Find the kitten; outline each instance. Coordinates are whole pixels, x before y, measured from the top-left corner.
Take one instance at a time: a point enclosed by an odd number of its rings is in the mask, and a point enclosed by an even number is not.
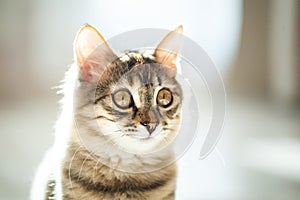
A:
[[[93,26],[85,25],[79,31],[74,42],[75,63],[67,73],[63,91],[64,95],[62,112],[56,126],[56,136],[54,145],[47,154],[38,172],[33,186],[32,195],[32,200],[51,199],[63,200],[76,199],[102,200],[107,199],[174,199],[176,183],[176,165],[172,147],[172,143],[179,129],[181,116],[181,107],[183,96],[181,88],[176,79],[176,60],[180,42],[182,27],[180,26],[166,35],[153,52],[131,51],[124,52],[118,56],[114,53],[100,33]]]

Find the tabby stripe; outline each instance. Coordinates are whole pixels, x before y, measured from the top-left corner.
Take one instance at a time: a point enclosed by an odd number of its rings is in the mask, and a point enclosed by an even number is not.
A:
[[[169,119],[173,119],[173,115],[177,112],[179,106],[178,103],[175,107],[167,111],[166,110],[167,116]]]
[[[163,116],[161,112],[160,114],[160,110],[159,107],[160,109],[159,105],[156,105],[156,109],[158,114],[159,114],[159,118],[163,118]]]
[[[143,78],[141,73],[136,74],[139,75],[136,77],[138,77],[141,83],[143,83]]]
[[[106,104],[102,104],[102,106],[104,109],[105,110],[110,114],[116,116],[121,117],[119,116],[124,117],[128,115],[128,113],[126,112],[121,112],[117,110]]]
[[[78,109],[82,109],[87,106],[93,103],[90,99],[89,101],[84,104],[79,106]]]
[[[139,192],[144,192],[154,190],[164,186],[167,184],[171,177],[167,178],[169,179],[158,180],[152,183],[146,184],[132,183],[124,181],[125,182],[118,182],[111,185],[104,185],[103,183],[97,182],[94,183],[91,179],[88,179],[78,175],[77,173],[71,173],[70,176],[73,183],[77,183],[78,184],[83,188],[87,190],[91,191],[106,193],[114,193]],[[65,170],[65,176],[68,177],[69,175],[69,170]]]
[[[130,75],[127,77],[129,85],[132,86],[133,86],[134,82],[133,81],[133,77],[134,76]]]
[[[104,116],[98,115],[100,116],[97,116],[93,119],[99,119],[103,118],[113,122],[115,122],[115,121],[105,116]]]
[[[163,198],[164,199],[168,200],[172,198],[174,198],[175,194],[175,191],[171,191],[168,195]]]
[[[160,77],[158,76],[157,75],[157,80],[159,84],[160,87],[162,83],[162,82]]]
[[[109,95],[103,95],[105,96],[101,96],[95,99],[94,104],[96,104],[100,101],[108,96]]]

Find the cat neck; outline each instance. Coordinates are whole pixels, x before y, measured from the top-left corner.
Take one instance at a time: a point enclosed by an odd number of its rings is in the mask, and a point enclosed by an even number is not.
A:
[[[87,149],[73,140],[69,145],[66,156],[62,165],[62,183],[64,195],[81,199],[93,199],[96,197],[109,197],[106,199],[113,199],[118,195],[131,194],[137,195],[137,199],[160,199],[169,194],[174,194],[174,191],[176,179],[176,164],[174,163],[155,171],[145,171],[141,173],[120,171],[102,163]],[[78,193],[74,193],[75,190]]]

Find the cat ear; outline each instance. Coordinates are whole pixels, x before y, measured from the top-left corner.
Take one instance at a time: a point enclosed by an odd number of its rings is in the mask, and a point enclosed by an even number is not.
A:
[[[107,65],[115,59],[115,55],[107,43],[104,38],[97,29],[90,25],[86,24],[79,30],[76,37],[74,41],[74,49],[75,61],[79,69],[79,78],[87,81],[92,82],[98,81],[99,77],[105,69]]]
[[[182,24],[175,29],[167,34],[158,45],[154,53],[154,55],[156,58],[157,62],[162,64],[166,67],[172,68],[172,69],[176,70],[176,58],[182,42],[182,33],[183,29]]]

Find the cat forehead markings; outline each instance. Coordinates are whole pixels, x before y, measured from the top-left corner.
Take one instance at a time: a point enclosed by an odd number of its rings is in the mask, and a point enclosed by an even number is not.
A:
[[[128,51],[119,56],[119,60],[123,62],[124,63],[136,64],[147,63],[151,63],[155,62],[155,58],[152,51],[147,50],[147,51],[142,52]]]
[[[127,77],[128,85],[125,86],[128,88],[132,95],[136,105],[138,108],[142,106],[142,104],[146,103],[150,100],[149,97],[148,98],[148,100],[142,97],[145,96],[143,95],[149,96],[148,92],[151,92],[147,90],[151,90],[154,88],[149,88],[146,86],[150,86],[151,79],[152,79],[150,74],[152,70],[148,67],[144,67],[146,66],[143,64],[147,64],[156,63],[155,58],[153,55],[153,52],[145,50],[144,52],[128,51],[119,56],[120,61],[128,66],[132,69],[134,67],[139,67],[138,65],[142,64],[141,69],[142,70],[134,70],[133,75],[136,77],[128,76],[132,78]],[[142,89],[144,92],[140,93]],[[152,99],[151,99],[152,102],[154,100]]]
[[[126,62],[130,61],[130,57],[126,54],[119,57],[119,58],[122,62]]]
[[[144,59],[143,58],[142,54],[136,53],[129,53],[129,55],[130,55],[138,62],[142,63]]]

